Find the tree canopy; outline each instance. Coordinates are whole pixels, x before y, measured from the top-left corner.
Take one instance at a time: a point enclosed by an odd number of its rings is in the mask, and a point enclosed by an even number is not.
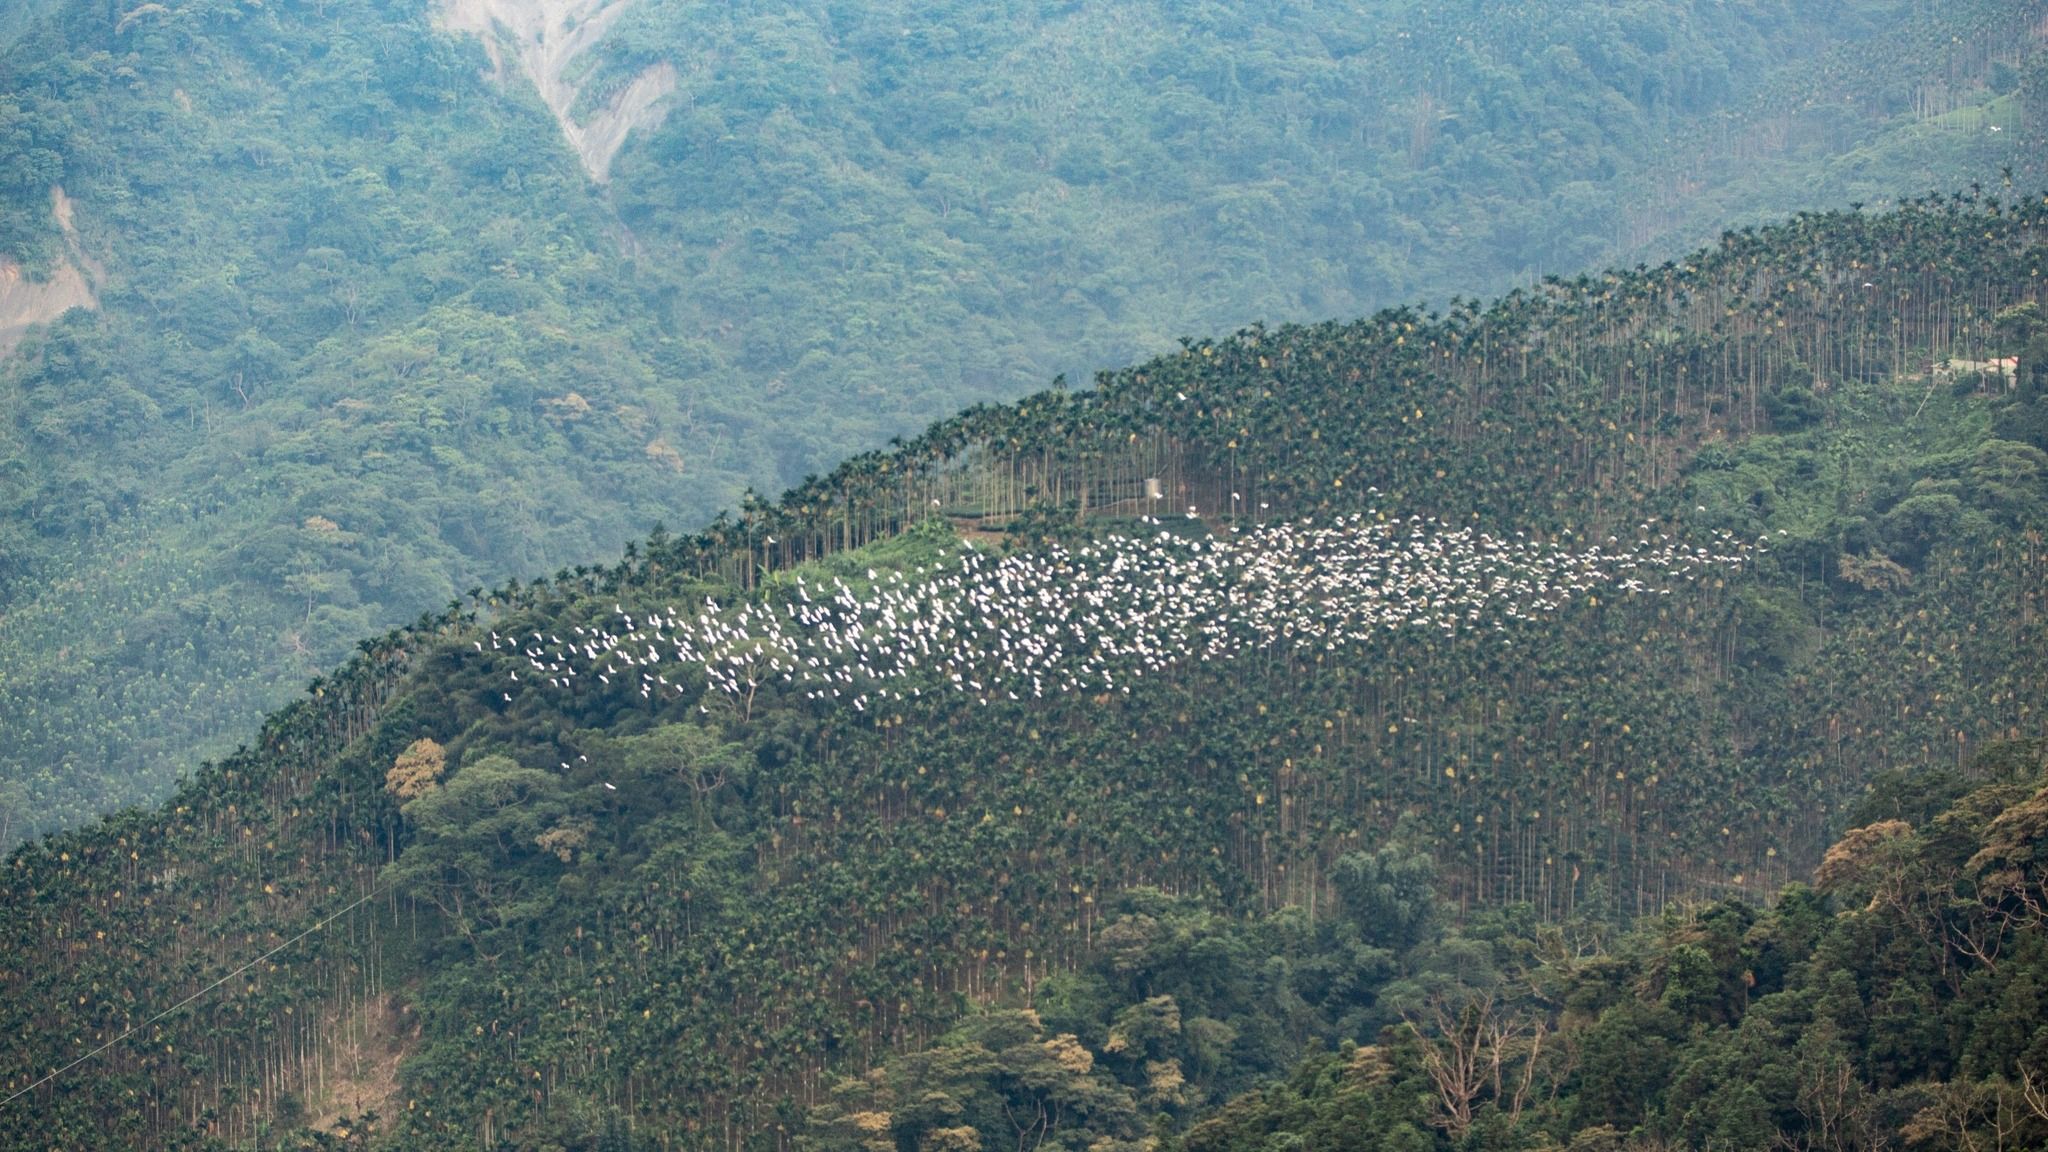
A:
[[[1825,212],[1736,233],[1670,264],[1548,282],[1487,305],[1390,309],[1353,323],[1247,329],[1008,405],[982,405],[687,534],[653,533],[608,565],[498,586],[372,640],[165,803],[21,846],[0,885],[0,1086],[34,1105],[0,1114],[6,1141],[72,1147],[364,1142],[387,1147],[890,1145],[1264,1140],[1322,1115],[1402,1147],[1540,1147],[1542,1139],[1755,1147],[1775,1133],[2031,1133],[2023,1085],[2031,1064],[2043,695],[2042,377],[2028,305],[2040,303],[2045,196],[1930,196],[1885,212]],[[1410,630],[1343,651],[1282,643],[1232,661],[1187,661],[1121,689],[1021,697],[934,690],[857,710],[774,679],[740,701],[695,665],[635,652],[634,675],[528,690],[542,649],[618,619],[790,612],[808,589],[892,587],[967,546],[1023,554],[1124,531],[1218,538],[1261,518],[1425,517],[1555,541],[1736,532],[1769,546],[1742,567],[1659,594],[1598,593],[1504,634]],[[1301,1068],[1284,1118],[1227,1101]],[[89,1081],[43,1075],[109,1041]]]

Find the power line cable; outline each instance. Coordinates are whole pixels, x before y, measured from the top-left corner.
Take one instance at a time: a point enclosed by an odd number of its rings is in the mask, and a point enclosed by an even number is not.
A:
[[[0,1100],[0,1109],[52,1081],[76,1067],[96,1057],[115,1045],[205,996],[227,982],[312,934],[380,894],[380,887],[373,885],[371,891],[288,940],[221,977],[209,985],[146,1021],[131,1027],[120,1035],[25,1087]]]

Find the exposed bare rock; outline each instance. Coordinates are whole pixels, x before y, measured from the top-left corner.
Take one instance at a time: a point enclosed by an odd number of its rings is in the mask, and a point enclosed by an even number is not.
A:
[[[73,204],[60,187],[52,187],[52,212],[66,240],[67,254],[43,279],[31,279],[19,264],[0,256],[0,358],[11,353],[31,327],[55,320],[74,308],[97,309],[96,287],[103,274],[99,264],[85,255],[78,244],[73,221]]]
[[[494,78],[503,84],[514,67],[532,82],[594,182],[606,182],[611,162],[632,130],[657,126],[666,112],[661,100],[677,86],[676,70],[665,62],[643,71],[580,124],[573,113],[580,90],[568,77],[575,61],[596,44],[634,0],[443,0],[442,25],[450,30],[477,33],[492,61]]]
[[[326,1014],[318,1079],[301,1087],[315,1117],[310,1127],[348,1138],[350,1126],[368,1111],[394,1116],[402,1099],[397,1068],[418,1046],[422,1026],[394,995],[380,995],[355,1004],[333,1006]]]

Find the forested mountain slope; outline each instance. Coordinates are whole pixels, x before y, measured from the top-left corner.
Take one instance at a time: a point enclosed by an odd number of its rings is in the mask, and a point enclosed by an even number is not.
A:
[[[1436,316],[1400,308],[1354,323],[1250,330],[1007,406],[980,406],[686,537],[653,536],[615,565],[503,588],[377,641],[165,805],[25,846],[8,861],[0,930],[0,1086],[23,1095],[0,1119],[14,1145],[154,1147],[288,1139],[410,1147],[986,1146],[1037,1133],[1064,1148],[1169,1135],[1322,1044],[1372,1043],[1383,1026],[1527,965],[1514,941],[1727,896],[1740,905],[1812,874],[1880,775],[1938,769],[1986,780],[1985,749],[2038,735],[2048,696],[2041,532],[2048,509],[2048,329],[2041,317],[2048,197],[1921,201],[1892,212],[1806,215],[1657,267],[1557,283]],[[1172,652],[1109,668],[1127,638],[1196,602],[1183,634],[1229,638],[1240,601],[1142,594],[1159,553],[1236,556],[1282,525],[1369,537],[1383,526],[1418,549],[1360,595],[1433,571],[1448,605],[1471,589],[1460,532],[1545,554],[1725,553],[1730,562],[1627,578],[1618,561],[1518,614],[1425,619],[1352,640],[1301,632],[1204,660]],[[914,590],[956,579],[988,596],[946,628],[985,639],[982,664],[891,675]],[[1198,578],[1324,612],[1333,548],[1247,578],[1221,561]],[[770,634],[864,602],[876,623],[776,675]],[[1049,619],[1086,683],[995,681],[1046,639]],[[1545,1131],[1627,1124],[1668,1096],[1544,1114]],[[1047,565],[1077,588],[1132,589],[1076,604],[1024,576]],[[992,1133],[979,1081],[1030,1112]],[[1451,1146],[1424,1114],[1403,1113],[1425,1146]],[[1692,987],[1710,989],[1728,958],[1711,950]],[[2002,962],[1983,954],[1951,962],[1959,979]],[[1466,919],[1466,935],[1437,941],[1442,916]],[[1906,1077],[1952,1075],[1924,1053]],[[2015,816],[2012,852],[2039,839]]]
[[[1887,776],[1846,820],[1855,828],[1827,853],[1815,886],[1790,884],[1765,907],[1737,899],[1674,909],[1627,932],[1584,921],[1545,925],[1517,909],[1450,920],[1428,894],[1429,864],[1396,848],[1339,877],[1340,905],[1311,964],[1271,964],[1274,942],[1313,938],[1286,915],[1223,923],[1149,894],[1128,900],[1117,922],[1127,928],[1075,985],[1132,1004],[1111,1019],[1051,996],[1038,1010],[996,1010],[969,1017],[928,1050],[896,1057],[810,1115],[802,1144],[821,1150],[998,1145],[1022,1116],[1028,1136],[1066,1147],[1132,1147],[1160,1109],[1198,1119],[1159,1143],[1178,1152],[1227,1152],[1298,1147],[1354,1152],[1462,1149],[1639,1152],[1680,1148],[2034,1148],[2048,1135],[2048,1013],[2042,843],[2048,834],[2048,743],[1994,744],[1964,772],[1941,767]],[[1215,1108],[1188,1107],[1198,1088],[1183,1070],[1211,1071],[1238,1028],[1284,1021],[1288,986],[1316,989],[1362,955],[1382,986],[1365,1039],[1314,1052],[1283,1077]]]
[[[24,0],[9,6],[5,12],[0,12],[0,47],[4,47],[53,6],[52,0]]]
[[[2015,177],[2024,187],[2047,153],[2037,0],[1916,5],[1546,1],[1513,7],[1101,4],[457,4],[410,0],[178,0],[125,6],[79,1],[7,9],[0,60],[0,251],[24,318],[93,300],[0,362],[0,837],[79,823],[121,799],[152,798],[365,636],[513,574],[594,561],[661,520],[683,526],[957,409],[1168,349],[1175,333],[1358,313],[1403,299],[1494,290],[1609,259],[1655,258],[1756,213]],[[561,116],[579,142],[621,145],[604,165],[569,147]],[[545,58],[537,94],[516,65],[529,47]],[[494,11],[517,25],[480,40]]]
[[[1406,966],[1447,976],[1373,1043],[1314,1055],[1282,1082],[1235,1101],[1173,1143],[1184,1152],[1223,1152],[1303,1145],[1319,1149],[1542,1148],[1598,1152],[1667,1148],[2026,1148],[2048,1140],[2048,1017],[2043,851],[2048,825],[2048,746],[2035,742],[1995,747],[1965,775],[1946,768],[1887,778],[1847,821],[1856,828],[1826,854],[1815,889],[1793,884],[1766,909],[1734,900],[1664,915],[1619,941],[1504,917],[1483,917],[1410,952]],[[1001,1081],[968,1073],[942,1087],[992,1133],[1000,1128]],[[848,1148],[857,1125],[831,1117],[819,1146]]]

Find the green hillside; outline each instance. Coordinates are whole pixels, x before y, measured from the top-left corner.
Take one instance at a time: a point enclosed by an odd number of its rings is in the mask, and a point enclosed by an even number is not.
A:
[[[1112,1016],[1053,999],[1037,1010],[999,1009],[972,1015],[924,1051],[895,1057],[808,1116],[800,1144],[834,1150],[992,1146],[1013,1129],[1057,1146],[1228,1152],[1301,1146],[1337,1150],[1517,1149],[1587,1152],[1690,1148],[2034,1147],[2048,1131],[2043,973],[2041,838],[2048,809],[2048,760],[2040,741],[1993,746],[1964,773],[1945,768],[1886,777],[1849,819],[1861,826],[1828,852],[1816,888],[1794,883],[1765,906],[1733,899],[1672,910],[1627,933],[1585,921],[1545,924],[1520,911],[1479,913],[1453,925],[1428,894],[1429,863],[1394,849],[1376,855],[1352,883],[1339,874],[1340,913],[1314,933],[1284,914],[1236,924],[1194,914],[1155,893],[1134,895],[1117,911],[1118,939],[1073,985],[1130,1006]],[[1284,1027],[1300,1005],[1362,954],[1381,985],[1367,1013],[1366,1044],[1346,1038],[1226,1105],[1189,1108],[1251,1029]],[[1160,1133],[1154,1115],[1197,1115],[1186,1130]]]
[[[2041,929],[2043,816],[2048,814],[2048,760],[2041,742],[1996,746],[1964,776],[1949,768],[1887,778],[1850,820],[1862,826],[1829,851],[1815,889],[1795,884],[1764,908],[1734,900],[1667,915],[1618,940],[1502,919],[1481,920],[1415,949],[1405,963],[1442,979],[1373,1044],[1343,1047],[1308,1058],[1284,1081],[1232,1102],[1173,1143],[1187,1152],[1224,1152],[1299,1144],[1326,1149],[1539,1148],[1602,1152],[1658,1148],[1763,1148],[1794,1141],[1810,1147],[2036,1147],[2048,1134],[2048,1096],[2042,1093],[2048,1034],[2040,983],[2048,968]],[[988,1107],[989,1085],[967,1077],[946,1087],[968,1106]],[[835,1118],[820,1145],[845,1146],[846,1122]],[[1460,952],[1483,960],[1456,967]]]
[[[1349,324],[1251,329],[1010,405],[979,406],[687,536],[656,535],[615,564],[507,585],[364,648],[163,806],[34,842],[9,858],[0,902],[0,1142],[13,1146],[1062,1147],[1303,1131],[1294,1111],[1223,1113],[1222,1127],[1194,1125],[1320,1048],[1392,1061],[1406,1147],[1532,1147],[1642,1123],[1692,1148],[1787,1124],[1796,1088],[1699,1106],[1737,1056],[1738,972],[1787,1012],[1840,995],[1792,970],[1886,920],[1823,918],[1788,894],[1767,919],[1752,910],[1786,885],[1821,873],[1846,914],[1888,872],[1830,862],[1892,852],[1925,890],[1894,911],[1919,927],[1932,906],[1976,954],[1940,937],[1901,955],[1907,985],[1860,987],[1877,998],[1924,994],[1959,1026],[1985,997],[2022,997],[2039,925],[2026,918],[2038,767],[2009,742],[2040,737],[2044,642],[2048,326],[2040,317],[2047,197],[1934,198],[1883,213],[1806,214],[1656,267],[1557,282],[1444,314],[1395,309]],[[1050,570],[1077,590],[1160,563],[1116,540],[1197,556],[1250,557],[1268,532],[1308,525],[1369,539],[1384,517],[1459,592],[1458,532],[1518,543],[1519,556],[1730,552],[1630,589],[1618,565],[1514,617],[1386,629],[1353,644],[1297,637],[1161,661],[1114,681],[1032,694],[982,679],[1005,645],[1088,628],[1072,642],[1075,662],[1128,674],[1121,620],[1159,621],[1162,596],[1068,603],[1022,573]],[[1491,989],[1521,1037],[1562,1003],[1608,1030],[1610,1053],[1663,1036],[1675,1081],[1560,1088],[1521,1128],[1498,1119],[1500,1090],[1476,1136],[1435,1122],[1416,1099],[1420,1041],[1381,1031]],[[919,587],[977,586],[990,598],[946,627],[979,638],[989,664],[893,674],[884,625],[775,676],[764,621],[798,622],[838,604],[928,617]],[[2027,1044],[1915,1034],[1846,1047],[1874,1088],[2016,1081]],[[1336,550],[1200,580],[1283,599],[1346,563]],[[1952,845],[1894,828],[1830,849],[1846,828],[1895,817],[1916,828],[1952,797],[1986,783]],[[1612,947],[1617,924],[1668,915],[1670,927]],[[1314,1057],[1297,1113],[1323,1115]]]
[[[0,47],[9,43],[43,14],[43,9],[48,5],[37,2],[29,2],[10,6],[6,13],[0,13]]]
[[[1738,222],[1805,207],[2042,176],[2040,4],[1565,2],[1502,7],[1117,4],[704,4],[643,0],[549,27],[569,47],[542,100],[516,62],[525,32],[448,32],[540,7],[520,0],[177,0],[128,6],[72,1],[0,13],[0,256],[20,265],[0,321],[49,320],[0,362],[0,839],[80,824],[124,802],[159,799],[358,641],[507,577],[596,562],[661,522],[684,527],[958,410],[1170,350],[1178,333],[1359,315],[1400,301],[1502,290],[1607,262],[1657,261]],[[588,137],[626,131],[609,158]]]

